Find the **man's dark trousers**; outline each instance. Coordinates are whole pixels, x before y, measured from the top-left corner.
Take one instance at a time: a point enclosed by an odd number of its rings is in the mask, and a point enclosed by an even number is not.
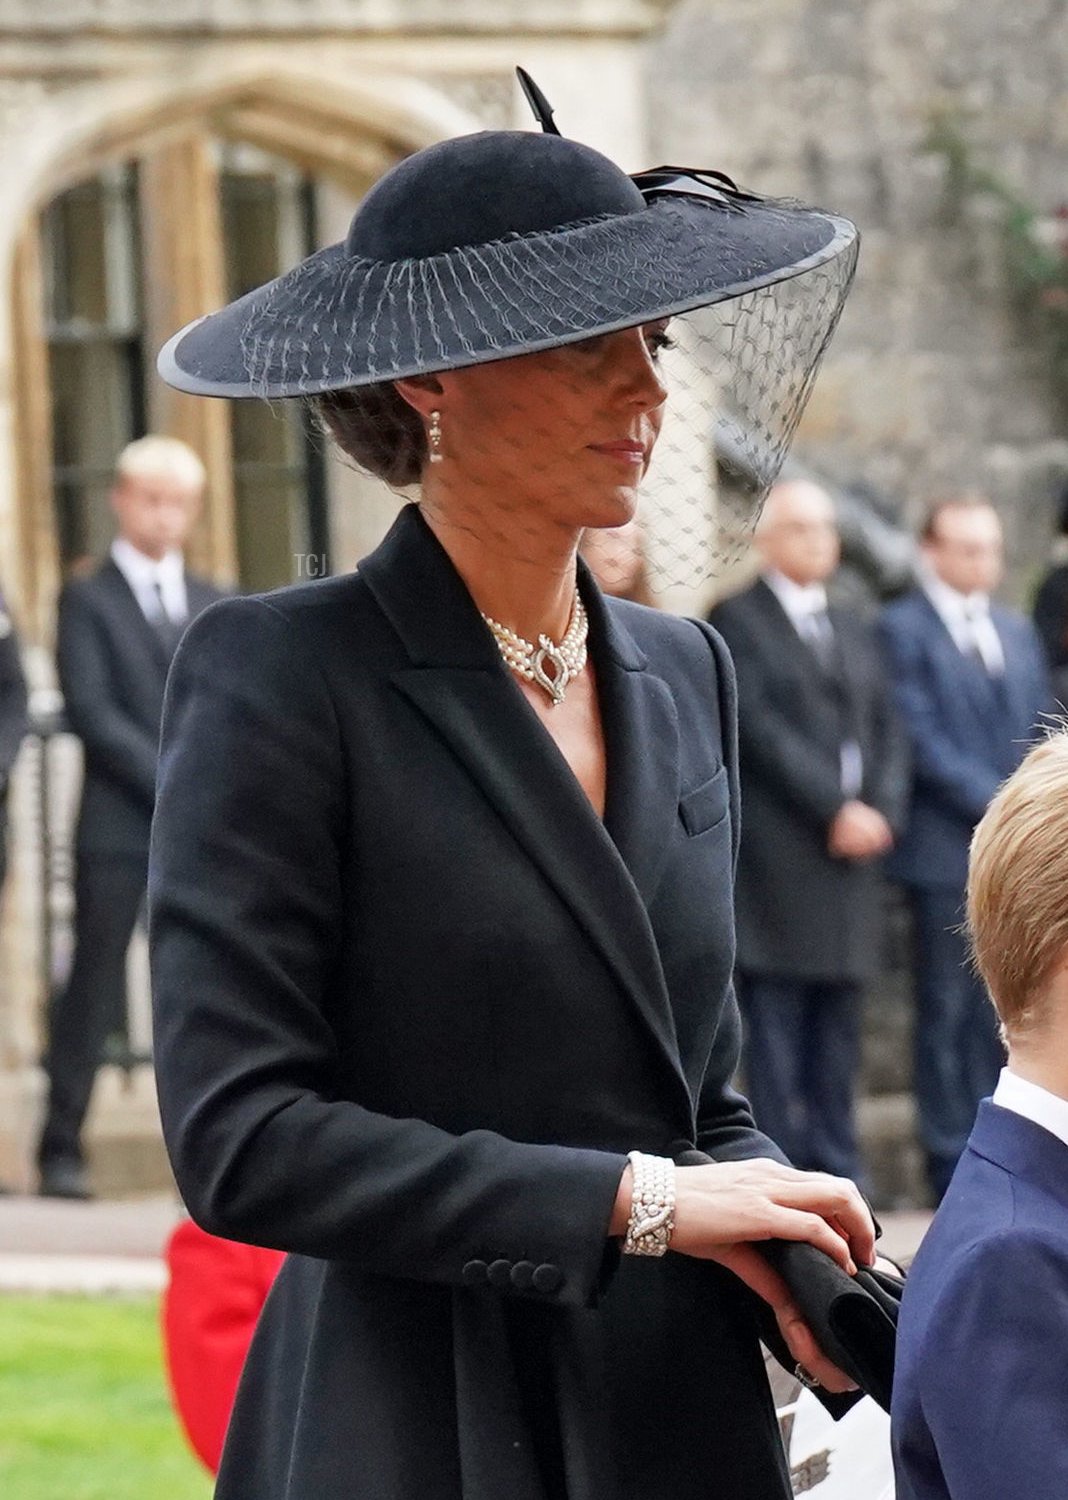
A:
[[[125,967],[127,950],[145,894],[148,857],[113,855],[82,855],[77,862],[74,956],[69,981],[53,996],[49,1021],[49,1045],[45,1065],[50,1081],[49,1111],[39,1148],[40,1162],[81,1159],[80,1135],[92,1091],[97,1066],[108,1034],[125,1029]]]
[[[738,994],[746,1030],[746,1091],[756,1118],[797,1167],[856,1178],[860,1170],[853,1106],[854,1081],[858,1067],[862,987],[852,982],[811,981],[738,974]]]
[[[975,1117],[976,1101],[992,1094],[1004,1061],[1004,1050],[998,1036],[995,1013],[983,985],[970,964],[967,943],[960,926],[965,918],[959,889],[938,885],[905,887],[913,917],[916,1003],[914,1083],[931,1187],[938,1199],[944,1194]]]

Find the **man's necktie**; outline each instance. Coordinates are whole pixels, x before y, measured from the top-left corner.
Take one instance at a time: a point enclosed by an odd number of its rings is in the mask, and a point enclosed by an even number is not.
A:
[[[829,669],[833,666],[835,643],[834,632],[827,610],[822,608],[807,613],[803,619],[803,636],[824,669]]]
[[[966,632],[963,644],[964,654],[975,663],[988,675],[994,675],[992,668],[982,650],[980,632],[983,611],[969,606],[963,611],[966,625]]]
[[[153,592],[155,603],[150,622],[163,646],[168,659],[172,656],[184,631],[185,622],[172,619],[168,612],[164,601],[161,582],[158,578],[153,581]]]

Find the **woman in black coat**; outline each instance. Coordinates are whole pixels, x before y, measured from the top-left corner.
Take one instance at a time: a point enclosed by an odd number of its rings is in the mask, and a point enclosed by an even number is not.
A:
[[[666,392],[657,366],[669,312],[738,280],[713,232],[734,219],[681,191],[665,210],[600,155],[556,136],[501,131],[450,142],[407,159],[366,198],[346,242],[171,340],[160,368],[175,385],[209,394],[320,395],[325,422],[358,462],[422,492],[356,574],[215,606],[189,632],[173,667],[166,710],[150,882],[157,1063],[163,1124],[179,1184],[193,1216],[211,1232],[289,1251],[252,1344],[216,1489],[227,1500],[782,1500],[790,1491],[745,1281],[772,1302],[794,1357],[833,1391],[845,1386],[750,1243],[773,1236],[812,1242],[847,1268],[873,1255],[871,1219],[850,1183],[789,1168],[729,1084],[737,1058],[731,883],[738,824],[730,661],[709,627],[602,597],[575,555],[583,528],[625,524],[658,433]],[[841,222],[794,210],[768,264],[831,253]],[[781,223],[753,201],[743,239]],[[630,273],[606,293],[609,251],[630,257]],[[478,300],[477,266],[500,298]]]

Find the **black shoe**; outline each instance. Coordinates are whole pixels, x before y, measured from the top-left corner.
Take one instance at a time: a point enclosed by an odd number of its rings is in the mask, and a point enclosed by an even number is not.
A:
[[[82,1201],[90,1200],[95,1196],[90,1188],[87,1171],[83,1163],[76,1160],[63,1159],[42,1164],[37,1192],[39,1196]]]

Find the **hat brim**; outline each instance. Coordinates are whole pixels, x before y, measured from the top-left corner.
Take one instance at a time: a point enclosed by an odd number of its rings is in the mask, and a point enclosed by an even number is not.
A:
[[[228,398],[298,397],[516,357],[707,306],[808,272],[852,250],[858,231],[848,219],[768,199],[727,207],[674,195],[652,200],[644,210],[393,264],[348,256],[340,243],[317,252],[287,273],[181,329],[158,354],[158,372],[167,383],[188,393]]]

